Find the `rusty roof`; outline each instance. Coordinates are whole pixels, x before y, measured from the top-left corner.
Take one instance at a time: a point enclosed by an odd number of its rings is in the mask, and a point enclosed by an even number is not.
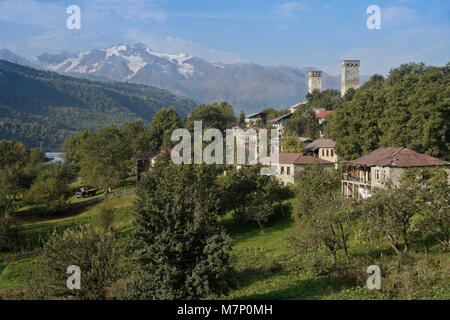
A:
[[[371,152],[357,159],[344,162],[353,165],[360,165],[370,167],[374,166],[389,167],[400,167],[404,168],[415,167],[440,166],[448,166],[450,163],[424,154],[419,153],[413,150],[403,147],[382,147]]]

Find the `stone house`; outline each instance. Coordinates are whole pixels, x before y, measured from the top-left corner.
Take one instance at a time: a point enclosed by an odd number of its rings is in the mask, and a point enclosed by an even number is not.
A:
[[[386,181],[391,181],[394,185],[399,183],[400,178],[406,169],[411,168],[420,168],[443,167],[447,170],[450,180],[450,163],[403,147],[384,147],[375,150],[368,154],[354,160],[342,162],[342,167],[343,171],[342,178],[342,195],[348,198],[363,199],[371,196],[372,189],[376,187],[382,188]]]
[[[336,164],[338,159],[335,150],[336,142],[330,139],[325,139],[321,138],[314,141],[308,145],[305,149],[306,153],[315,157],[321,159],[332,162]]]
[[[305,155],[300,153],[279,153],[279,160],[277,164],[272,162],[272,166],[275,166],[276,170],[276,176],[284,185],[296,183],[296,175],[299,171],[304,170],[306,166],[311,165],[317,162],[322,166],[327,169],[334,169],[334,163],[329,161],[314,157],[309,155]],[[264,161],[261,162],[264,163]]]

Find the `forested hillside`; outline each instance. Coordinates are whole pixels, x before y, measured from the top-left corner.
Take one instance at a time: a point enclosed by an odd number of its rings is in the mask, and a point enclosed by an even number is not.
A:
[[[156,112],[163,107],[173,109],[183,118],[197,105],[192,100],[174,95],[168,91],[143,85],[112,82],[97,82],[63,76],[56,73],[42,71],[30,68],[0,60],[0,139],[14,139],[22,141],[30,148],[36,147],[46,151],[51,150],[60,150],[61,143],[70,135],[82,129],[91,129],[96,130],[110,124],[121,124],[127,121],[141,119],[148,124]]]

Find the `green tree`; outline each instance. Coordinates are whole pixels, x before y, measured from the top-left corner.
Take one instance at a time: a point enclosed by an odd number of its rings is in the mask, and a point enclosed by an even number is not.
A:
[[[29,151],[28,151],[23,143],[14,140],[10,141],[0,140],[0,186],[3,194],[7,195],[11,200],[12,198],[14,202],[19,192],[23,190],[24,182],[25,181],[24,170],[30,159]]]
[[[45,268],[50,286],[50,291],[47,296],[64,296],[73,295],[79,299],[84,300],[103,300],[106,298],[107,288],[120,278],[125,270],[123,260],[123,251],[116,240],[110,235],[100,235],[96,233],[93,227],[87,225],[75,230],[67,230],[62,234],[58,234],[54,233],[50,239],[44,246],[44,254]],[[81,290],[70,290],[66,288],[67,276],[67,268],[73,265],[80,267],[81,273]]]
[[[67,200],[70,195],[70,191],[66,182],[61,177],[62,168],[58,165],[48,165],[44,170],[40,172],[38,176],[31,185],[30,189],[25,192],[25,201],[30,204],[39,205],[45,205],[45,210],[49,212],[55,212],[61,210],[65,210],[67,207]]]
[[[304,149],[304,145],[302,141],[295,135],[286,135],[283,137],[282,146],[283,152],[290,153],[303,153]]]
[[[192,132],[194,129],[194,121],[202,121],[203,129],[213,128],[218,129],[222,132],[225,132],[226,129],[230,129],[237,124],[237,120],[234,114],[232,106],[226,102],[222,102],[219,104],[215,103],[210,105],[201,105],[192,111],[186,121],[186,129]]]
[[[331,137],[337,142],[336,151],[343,159],[354,159],[379,147],[394,146],[403,146],[422,153],[445,159],[450,159],[450,139],[448,139],[450,111],[448,97],[450,93],[450,63],[443,67],[426,66],[422,63],[408,63],[392,70],[386,79],[379,75],[375,75],[365,84],[349,96],[345,96],[342,102],[336,109],[331,125]]]
[[[231,268],[229,260],[229,252],[231,248],[231,240],[217,222],[219,199],[219,194],[215,186],[216,171],[212,166],[202,165],[175,165],[163,159],[158,161],[153,170],[143,178],[138,190],[139,199],[137,203],[135,213],[136,229],[132,239],[133,258],[135,269],[127,290],[130,299],[198,299],[207,295],[228,293],[230,282]]]
[[[309,107],[314,109],[318,109],[322,108],[326,110],[334,110],[341,101],[341,96],[340,91],[332,89],[328,89],[321,92],[316,91],[312,93],[307,93],[306,97],[307,99],[307,103]]]
[[[296,185],[296,194],[294,202],[293,211],[294,217],[298,219],[304,216],[309,217],[313,215],[315,206],[322,196],[331,194],[335,194],[339,192],[340,182],[340,176],[338,171],[332,170],[326,170],[317,163],[313,164],[306,167],[306,168],[298,173]]]
[[[163,108],[158,111],[153,118],[150,127],[151,151],[155,152],[160,150],[164,147],[166,148],[171,146],[166,144],[169,143],[172,132],[177,129],[181,128],[181,120],[177,114],[173,109],[169,108]],[[166,145],[163,144],[165,141]]]
[[[312,248],[317,248],[324,247],[330,252],[332,265],[336,267],[336,259],[338,250],[344,250],[347,262],[349,264],[348,241],[353,223],[355,214],[350,204],[343,199],[334,195],[327,194],[321,197],[314,205],[312,216],[302,216],[298,221],[298,230],[291,239],[292,244],[305,253]]]
[[[70,161],[74,162],[78,164],[80,163],[83,155],[83,151],[82,146],[87,143],[88,139],[91,139],[95,134],[90,130],[82,130],[77,132],[73,135],[67,138],[64,142],[62,146],[62,150],[65,154],[65,160],[70,162]]]
[[[320,135],[320,128],[318,120],[316,117],[316,114],[313,108],[306,104],[298,107],[295,111],[291,118],[287,120],[285,128],[287,134],[290,135],[305,136],[314,139],[318,138]]]
[[[132,147],[128,144],[121,131],[117,126],[112,125],[105,128],[98,132],[94,135],[90,135],[80,147],[80,153],[81,157],[79,162],[81,169],[80,174],[88,182],[105,190],[109,188],[118,185],[120,181],[131,174],[129,160],[134,156]]]
[[[243,110],[240,111],[239,122],[239,126],[241,129],[245,129],[246,128],[245,115]]]
[[[418,224],[418,228],[424,232],[432,234],[439,243],[447,250],[450,246],[450,187],[447,172],[442,168],[435,168],[431,169],[411,169],[406,171],[401,180],[405,184],[411,185],[418,189],[417,194],[419,198],[421,208],[420,216],[421,218]]]
[[[419,190],[418,185],[412,180],[407,179],[402,181],[400,185],[396,186],[388,182],[384,188],[376,190],[372,196],[363,203],[363,211],[366,222],[365,224],[368,237],[377,239],[381,236],[385,237],[391,247],[395,252],[399,259],[407,252],[414,234],[412,226],[414,216],[420,213],[422,206],[422,202],[418,194]]]
[[[95,220],[95,226],[97,230],[100,234],[107,234],[113,232],[114,210],[114,209],[106,204],[105,203],[98,211],[98,213]]]

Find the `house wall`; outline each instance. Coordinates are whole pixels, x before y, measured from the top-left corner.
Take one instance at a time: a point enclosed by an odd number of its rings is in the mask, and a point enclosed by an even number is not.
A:
[[[303,170],[304,170],[307,165],[287,164],[279,164],[277,167],[277,178],[285,185],[290,184],[294,184],[296,181],[295,176],[296,178],[297,173]],[[331,170],[334,169],[334,164],[329,164],[331,165],[320,165],[323,167],[327,170]],[[282,172],[282,167],[284,168],[283,173]],[[288,167],[289,169],[289,175],[288,172]]]
[[[335,163],[337,162],[337,156],[335,152],[334,148],[319,148],[318,158],[322,159]],[[327,157],[327,153],[328,151],[328,155]]]
[[[404,168],[401,168],[383,167],[376,166],[371,168],[372,182],[372,187],[374,187],[381,188],[386,181],[390,180],[394,185],[398,185],[401,177],[405,170]]]

